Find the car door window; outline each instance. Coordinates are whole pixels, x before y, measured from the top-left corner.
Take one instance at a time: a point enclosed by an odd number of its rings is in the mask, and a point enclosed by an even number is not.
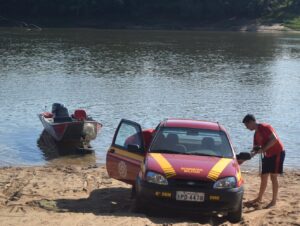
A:
[[[142,143],[140,127],[138,125],[134,124],[126,123],[125,122],[121,124],[115,139],[114,144],[123,148],[123,149],[127,149],[128,145],[130,144],[135,145],[139,145],[139,147],[142,147]]]

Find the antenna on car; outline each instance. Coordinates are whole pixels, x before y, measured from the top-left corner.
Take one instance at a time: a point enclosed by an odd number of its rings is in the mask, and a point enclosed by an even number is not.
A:
[[[219,128],[221,131],[221,127],[219,122],[217,120],[217,123],[219,127]]]

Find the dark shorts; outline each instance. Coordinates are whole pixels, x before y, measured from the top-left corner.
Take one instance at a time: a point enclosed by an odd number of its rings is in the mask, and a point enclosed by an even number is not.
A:
[[[283,151],[279,154],[271,157],[264,157],[262,160],[262,174],[271,173],[278,174],[282,174],[283,172],[283,164],[285,157],[285,151]]]

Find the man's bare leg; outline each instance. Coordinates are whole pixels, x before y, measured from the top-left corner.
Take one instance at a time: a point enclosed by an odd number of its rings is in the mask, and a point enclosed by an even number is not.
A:
[[[259,193],[257,198],[249,202],[250,203],[254,203],[252,204],[259,202],[263,201],[262,200],[263,195],[266,189],[268,181],[269,173],[265,174],[261,174],[261,181]]]
[[[272,201],[265,207],[268,208],[269,208],[276,205],[277,198],[278,194],[278,189],[279,187],[277,174],[271,174],[271,178],[270,176],[272,183],[272,190],[273,194]]]

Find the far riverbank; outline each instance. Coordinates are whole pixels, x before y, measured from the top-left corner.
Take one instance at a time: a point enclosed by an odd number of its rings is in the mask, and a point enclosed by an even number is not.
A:
[[[74,20],[68,19],[64,20],[58,19],[43,19],[37,20],[28,18],[28,19],[17,20],[5,18],[0,23],[0,27],[21,28],[29,30],[41,30],[45,28],[84,28],[107,29],[139,30],[184,30],[207,31],[225,31],[248,32],[285,32],[300,33],[299,29],[293,29],[285,23],[277,22],[263,22],[259,19],[255,19],[251,20],[247,19],[239,19],[233,18],[216,22],[206,22],[206,21],[197,23],[193,22],[188,22],[188,23],[169,20],[163,21],[150,21],[138,22],[122,21],[124,22],[117,21],[95,20],[93,19],[89,20],[85,19],[81,20]]]

